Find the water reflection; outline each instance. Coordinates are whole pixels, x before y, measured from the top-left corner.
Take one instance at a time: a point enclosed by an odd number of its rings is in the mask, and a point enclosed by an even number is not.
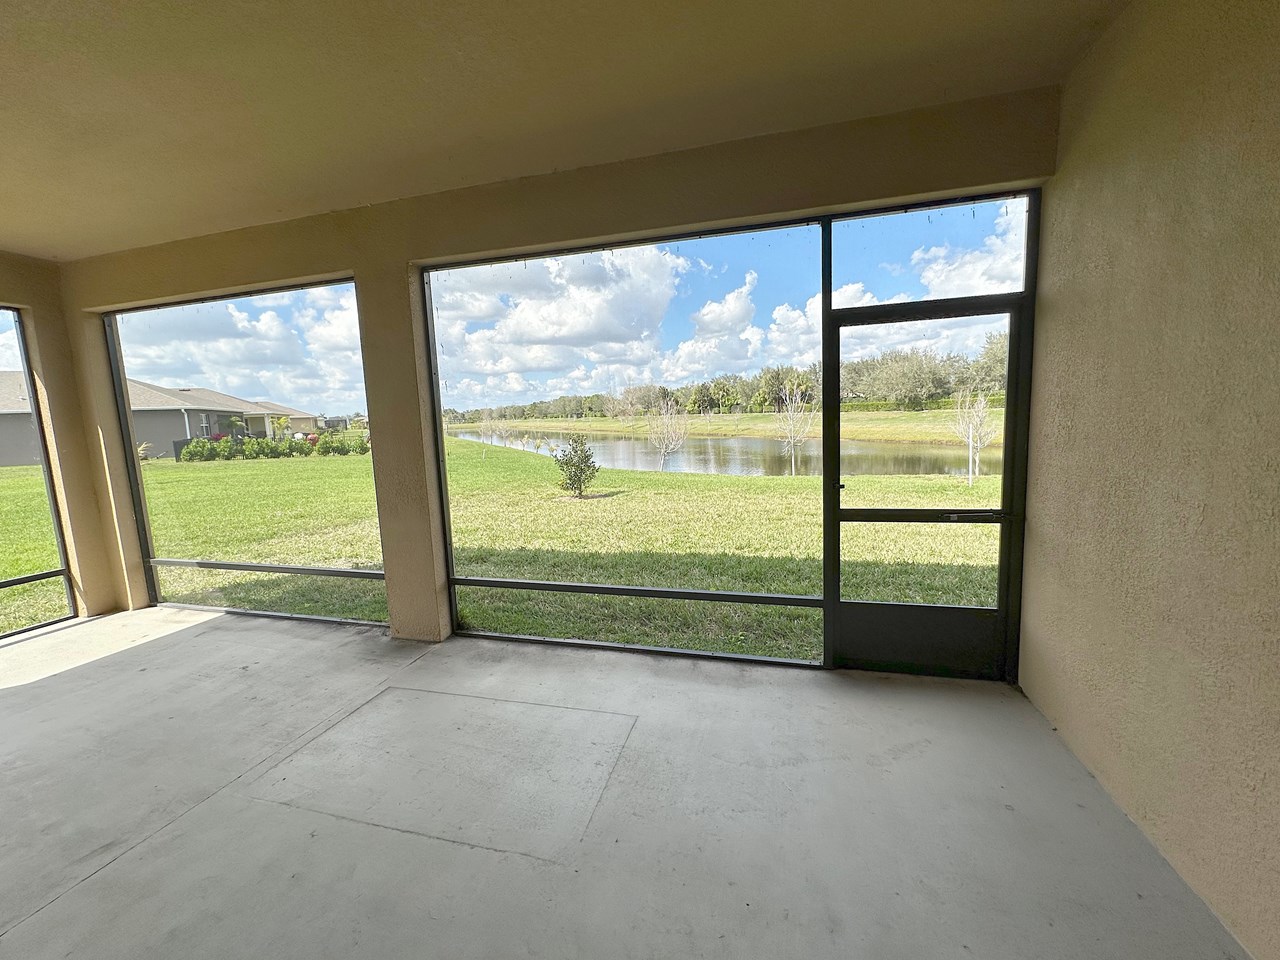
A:
[[[792,474],[791,458],[778,440],[758,437],[690,437],[679,451],[667,458],[666,471],[755,476],[779,476]],[[938,474],[962,476],[967,473],[966,448],[959,446],[841,440],[842,475],[909,475]],[[607,468],[657,471],[661,467],[661,457],[643,436],[631,437],[584,432],[600,466]],[[795,451],[796,475],[821,476],[821,446],[818,440],[807,441]],[[986,475],[1001,473],[1002,449],[990,447],[981,454],[981,472]],[[450,429],[450,435],[466,440],[481,441],[477,429]],[[569,431],[539,434],[561,445]],[[514,438],[505,445],[519,449],[522,445]],[[523,447],[532,452],[532,442]],[[550,455],[544,446],[539,453]]]

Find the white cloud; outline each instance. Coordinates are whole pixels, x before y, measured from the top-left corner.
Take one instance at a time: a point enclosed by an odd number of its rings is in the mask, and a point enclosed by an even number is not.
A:
[[[658,360],[661,323],[675,297],[680,279],[691,267],[689,260],[651,245],[519,263],[496,264],[434,274],[431,279],[434,318],[446,402],[451,405],[518,401],[562,392],[591,392],[607,388],[610,377],[641,382],[651,377],[650,367]]]
[[[803,367],[821,360],[821,294],[815,294],[807,300],[803,312],[788,303],[779,306],[772,312],[773,320],[768,329],[768,342],[764,353],[770,365],[788,364]],[[835,308],[864,306],[881,302],[859,282],[844,285],[832,291],[832,303]],[[895,302],[906,299],[906,294],[898,294],[886,302]]]
[[[317,413],[349,412],[366,408],[354,288],[349,283],[239,300],[243,307],[228,301],[123,313],[118,321],[128,376],[170,387],[204,386],[249,400],[271,400]],[[279,309],[260,309],[269,304]]]
[[[717,301],[708,301],[692,315],[693,337],[681,342],[661,360],[662,382],[674,385],[707,378],[724,373],[740,373],[759,365],[759,355],[766,331],[753,323],[756,308],[751,295],[759,280],[755,271],[748,271],[742,284]]]
[[[1007,317],[979,317],[916,321],[883,325],[848,327],[841,330],[841,359],[845,361],[867,358],[895,350],[923,349],[942,354],[963,354],[971,356],[980,351],[988,334],[1008,332]]]
[[[0,370],[15,371],[22,369],[16,333],[11,320],[0,310]]]
[[[1007,202],[995,221],[995,233],[987,237],[980,249],[956,250],[948,246],[921,247],[912,254],[911,263],[917,270],[930,298],[969,296],[1011,291],[1021,289],[1024,277],[1026,232],[1026,200],[1018,199]]]

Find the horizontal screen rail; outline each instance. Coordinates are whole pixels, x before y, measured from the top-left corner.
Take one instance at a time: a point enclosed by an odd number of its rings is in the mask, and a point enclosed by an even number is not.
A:
[[[67,576],[67,572],[65,568],[58,569],[12,578],[0,581],[0,589]]]
[[[450,577],[450,583],[455,586],[525,590],[663,599],[709,601],[748,604],[820,608],[824,604],[820,596],[766,594],[722,591],[704,591],[675,588],[656,588],[584,583],[537,581],[496,578],[461,577]]]
[[[389,625],[386,621],[374,621],[361,619],[332,617],[320,615],[290,613],[275,611],[263,611],[244,608],[197,604],[169,601],[161,601],[159,605],[171,608],[199,611],[205,611],[275,619],[334,624],[340,625],[385,628]]]
[[[386,575],[382,570],[253,563],[194,560],[167,558],[152,558],[150,562],[155,566],[166,566],[235,571],[322,576],[359,579],[384,580]]]
[[[0,647],[8,646],[20,642],[25,639],[25,635],[44,628],[73,621],[77,618],[74,613],[68,613],[48,620],[33,624],[26,625],[0,634]]]
[[[998,523],[1012,519],[1012,515],[1002,510],[961,509],[957,510],[916,508],[910,509],[843,508],[838,511],[839,522],[966,523]]]
[[[839,326],[854,326],[904,321],[980,316],[1008,313],[1020,305],[1026,295],[1020,292],[932,300],[888,303],[832,309],[831,316]]]

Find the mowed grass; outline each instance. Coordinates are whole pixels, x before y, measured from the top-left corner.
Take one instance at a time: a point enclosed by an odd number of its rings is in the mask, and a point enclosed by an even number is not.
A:
[[[0,561],[0,581],[58,568],[60,564],[46,492],[40,468],[34,465],[0,468]],[[68,611],[63,581],[59,579],[0,589],[0,634],[64,616]]]
[[[446,449],[456,570],[461,575],[819,596],[821,592],[821,479],[816,477],[749,477],[601,470],[588,498],[579,501],[557,488],[558,470],[549,457],[470,441],[448,440]],[[581,638],[814,659],[819,656],[821,621],[815,611],[789,608],[538,594],[474,588],[459,591],[459,614],[465,627],[496,632]],[[966,525],[847,524],[842,535],[842,597],[849,599],[993,606],[999,542],[994,527]],[[984,477],[971,488],[962,478],[861,476],[846,478],[846,502],[889,507],[982,507],[999,498],[1000,477]]]
[[[952,428],[953,412],[944,410],[924,411],[846,412],[841,415],[841,437],[848,440],[953,445],[962,443]],[[644,417],[615,418],[607,417],[591,417],[579,419],[548,418],[507,421],[517,436],[562,433],[577,430],[589,433],[643,438],[646,434]],[[733,414],[690,417],[690,437],[753,437],[776,438],[780,435],[779,418],[775,413]],[[1003,439],[1003,408],[991,412],[998,428],[992,446],[1001,446]],[[821,417],[815,419],[809,435],[815,439],[821,436]],[[478,423],[450,424],[451,430],[476,430]]]
[[[816,477],[750,477],[602,470],[586,499],[578,500],[558,488],[558,469],[548,456],[450,438],[445,442],[456,571],[462,575],[817,596],[821,591],[821,480]],[[369,456],[196,463],[149,462],[142,471],[156,554],[179,558],[379,569],[382,561]],[[458,591],[461,625],[477,630],[813,659],[820,657],[822,613],[814,609],[464,588]],[[991,606],[998,550],[995,527],[967,525],[849,524],[842,529],[842,596],[849,599]],[[168,568],[158,572],[163,598],[180,602],[385,621],[386,593],[380,581]],[[971,488],[959,477],[846,477],[845,502],[888,507],[982,507],[998,501],[1000,477],[983,477]],[[24,517],[23,548],[5,554],[39,556],[42,529],[31,517],[45,502],[38,471],[6,467],[0,473],[4,504]],[[46,519],[42,542],[53,544]]]
[[[370,456],[315,457],[199,462],[149,461],[142,468],[155,555],[162,557],[381,570],[382,560]],[[167,601],[384,622],[388,616],[385,588],[382,581],[166,567],[156,571],[161,595]]]

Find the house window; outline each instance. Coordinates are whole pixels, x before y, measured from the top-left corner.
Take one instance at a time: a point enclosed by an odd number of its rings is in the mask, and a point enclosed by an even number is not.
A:
[[[200,426],[201,436],[208,438],[211,434],[210,414],[205,413],[200,415]]]

